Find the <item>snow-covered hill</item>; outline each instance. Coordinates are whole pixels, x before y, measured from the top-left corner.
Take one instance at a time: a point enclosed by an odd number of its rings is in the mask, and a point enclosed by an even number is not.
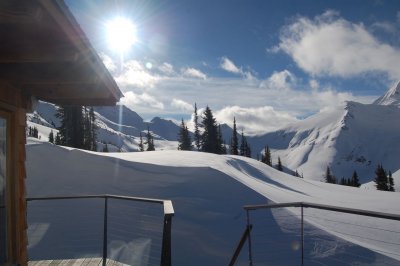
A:
[[[398,83],[394,85],[382,96],[375,101],[374,104],[381,105],[392,105],[399,106],[400,104],[400,82],[398,82]]]
[[[197,152],[173,151],[162,151],[139,153],[96,153],[61,147],[33,139],[28,139],[27,152],[27,180],[28,196],[76,195],[89,194],[110,194],[169,199],[173,201],[176,214],[173,221],[173,265],[227,265],[245,225],[245,215],[242,207],[246,204],[260,204],[268,201],[281,202],[303,201],[400,214],[400,205],[392,204],[400,200],[400,194],[333,185],[287,175],[255,160],[237,156],[226,156]],[[309,260],[307,265],[337,265],[336,256],[357,250],[361,256],[352,256],[345,263],[361,266],[366,257],[373,259],[368,265],[397,264],[392,259],[400,259],[400,251],[398,247],[399,237],[400,226],[399,222],[380,221],[379,226],[385,230],[376,231],[376,220],[341,214],[342,223],[329,223],[325,222],[338,219],[338,213],[329,213],[316,210],[307,210],[307,221],[314,226],[332,234],[321,239],[313,233],[307,236],[305,254]],[[74,240],[67,230],[82,232],[76,252],[81,256],[91,254],[85,247],[89,246],[90,239],[83,237],[82,225],[87,219],[97,219],[83,210],[85,203],[77,205],[59,204],[48,213],[44,209],[28,214],[30,226],[30,254],[33,259],[45,254],[53,256],[66,256],[67,248],[76,246]],[[289,234],[287,220],[278,215],[266,220],[266,227],[276,228],[274,239],[292,238],[297,236],[299,232]],[[115,259],[128,258],[129,249],[123,247],[133,246],[134,240],[126,236],[121,238],[112,253]],[[288,248],[279,249],[282,265],[290,265],[290,259],[301,254],[298,249],[291,249],[288,242]],[[84,216],[76,215],[72,221],[57,218],[60,213],[78,212],[81,208]],[[334,236],[347,240],[345,247],[339,246],[339,241]],[[369,250],[388,255],[388,257],[377,254]],[[62,244],[68,247],[58,248]],[[127,215],[122,208],[120,212]],[[356,227],[349,225],[356,223]],[[133,263],[129,260],[124,263]]]
[[[149,128],[155,140],[155,144],[156,148],[161,150],[170,149],[177,149],[177,138],[179,130],[179,126],[172,121],[163,119],[156,117],[151,122],[146,122],[135,112],[122,105],[116,105],[118,106],[98,107],[94,108],[98,129],[97,133],[98,137],[98,149],[102,150],[103,145],[107,142],[108,148],[112,151],[138,151],[139,137],[141,132],[143,137]],[[44,130],[43,134],[39,131],[42,139],[48,139],[48,133],[52,128],[56,133],[56,129],[60,124],[60,120],[56,117],[57,109],[56,105],[50,103],[39,101],[34,113],[27,115],[28,123],[31,126],[41,125],[49,128]]]
[[[371,104],[362,104],[354,102],[347,102],[344,107],[334,110],[324,111],[297,123],[275,132],[272,132],[260,137],[250,139],[250,143],[255,146],[259,143],[264,143],[270,147],[275,161],[279,155],[284,165],[303,174],[306,179],[323,180],[327,165],[338,179],[342,177],[349,178],[356,169],[362,182],[367,182],[374,178],[374,171],[377,165],[382,163],[385,169],[395,172],[400,168],[400,163],[398,159],[400,155],[400,124],[396,122],[400,116],[400,108],[390,105],[386,106]]]
[[[292,173],[296,170],[307,179],[318,180],[323,180],[328,165],[337,179],[351,177],[353,171],[357,171],[362,183],[367,183],[373,179],[376,166],[381,163],[387,171],[395,172],[400,169],[400,163],[397,159],[400,155],[400,125],[397,121],[400,116],[400,110],[398,106],[400,102],[400,83],[387,90],[387,93],[372,104],[364,104],[353,102],[348,102],[333,110],[324,110],[314,115],[276,131],[259,136],[248,136],[247,140],[252,148],[254,158],[261,153],[267,144],[272,150],[273,163],[276,164],[279,155],[287,172]],[[176,141],[179,128],[174,122],[157,117],[150,122],[145,122],[138,114],[124,106],[116,106],[114,107],[99,107],[95,109],[98,127],[99,149],[101,150],[103,143],[107,143],[112,151],[137,151],[140,131],[143,136],[149,126],[155,138],[156,150],[174,150],[178,147]],[[36,113],[28,115],[28,120],[49,127],[59,126],[59,122],[55,116],[55,106],[48,103],[40,102]],[[221,127],[224,141],[228,144],[232,134],[232,129],[224,123]],[[46,129],[46,134],[50,131]]]

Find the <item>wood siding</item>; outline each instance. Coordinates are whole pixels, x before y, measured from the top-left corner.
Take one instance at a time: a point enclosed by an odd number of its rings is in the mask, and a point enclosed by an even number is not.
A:
[[[9,122],[8,126],[10,127],[8,139],[10,139],[8,143],[9,149],[9,157],[8,186],[7,190],[8,194],[8,203],[9,207],[8,216],[8,246],[9,250],[8,254],[10,262],[22,265],[27,265],[28,256],[26,247],[28,243],[27,239],[26,200],[26,188],[25,184],[26,172],[25,164],[26,156],[25,150],[26,138],[26,108],[30,105],[28,100],[20,89],[14,87],[0,80],[0,110],[9,114],[8,118]]]

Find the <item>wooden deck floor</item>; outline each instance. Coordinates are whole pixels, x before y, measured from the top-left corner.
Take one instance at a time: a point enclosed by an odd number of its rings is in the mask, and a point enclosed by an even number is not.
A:
[[[85,258],[81,259],[61,260],[50,260],[34,261],[30,261],[28,262],[28,266],[55,266],[59,265],[66,266],[101,266],[102,264],[102,259],[100,258]],[[111,266],[129,266],[129,265],[107,259],[106,265]]]

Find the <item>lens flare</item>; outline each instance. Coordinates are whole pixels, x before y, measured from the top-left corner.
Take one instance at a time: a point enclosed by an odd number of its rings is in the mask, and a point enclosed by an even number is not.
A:
[[[124,53],[128,51],[135,42],[137,42],[137,31],[136,27],[128,18],[118,17],[107,23],[107,40],[109,44],[110,48],[120,53]]]

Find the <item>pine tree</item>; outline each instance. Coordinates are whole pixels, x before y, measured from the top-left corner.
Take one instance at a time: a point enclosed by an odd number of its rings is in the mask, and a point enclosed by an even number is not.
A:
[[[49,134],[49,137],[48,138],[49,142],[54,144],[54,134],[52,130],[51,131]]]
[[[252,157],[251,154],[251,149],[250,145],[247,141],[246,139],[246,149],[245,156],[251,158]]]
[[[238,141],[237,130],[235,116],[234,118],[233,125],[233,129],[231,142],[230,149],[230,154],[234,155],[238,155]]]
[[[95,122],[96,119],[95,116],[93,107],[90,107],[89,112],[90,126],[89,131],[90,129],[90,136],[91,141],[90,146],[90,150],[95,151],[97,151],[97,126]]]
[[[388,191],[392,191],[393,192],[395,191],[394,184],[394,179],[393,179],[391,171],[389,171],[388,180]]]
[[[194,119],[194,136],[195,146],[197,149],[199,151],[201,147],[201,137],[199,127],[198,117],[197,110],[197,105],[195,102]]]
[[[57,108],[59,109],[56,115],[60,120],[61,124],[59,128],[60,139],[62,144],[68,146],[78,148],[84,148],[84,119],[82,110],[82,106],[65,106]]]
[[[217,155],[220,151],[220,147],[218,141],[218,129],[216,121],[214,117],[213,116],[211,109],[207,106],[202,116],[202,123],[201,125],[204,130],[202,135],[201,136],[201,147],[202,151],[212,153],[216,153]]]
[[[143,142],[142,134],[140,131],[140,141],[138,147],[139,145],[139,151],[143,152],[144,151],[144,147]]]
[[[58,145],[62,145],[61,140],[61,138],[59,132],[57,132],[56,135],[55,140],[55,144]]]
[[[272,166],[272,162],[270,149],[269,149],[268,145],[266,146],[265,146],[264,150],[264,154],[262,156],[262,162],[270,166]]]
[[[296,168],[296,170],[294,176],[296,177],[300,177],[298,172]]]
[[[331,170],[330,170],[329,166],[327,166],[325,178],[326,182],[329,183],[336,184],[336,178],[331,174]]]
[[[386,172],[381,164],[379,164],[376,169],[375,172],[376,176],[374,180],[377,190],[387,191],[389,190],[388,181],[387,175]]]
[[[242,129],[241,135],[241,139],[239,149],[239,155],[241,156],[245,156],[246,154],[246,140]]]
[[[146,137],[146,141],[145,144],[147,144],[147,148],[146,151],[154,151],[155,149],[153,136],[151,134],[149,130],[149,126],[147,129]]]
[[[103,148],[102,152],[109,152],[108,146],[107,143],[103,146]]]
[[[191,150],[192,148],[191,140],[188,128],[185,124],[182,118],[179,134],[178,132],[178,150]]]
[[[358,187],[362,186],[361,185],[359,181],[358,175],[356,171],[354,171],[351,179],[351,186]]]
[[[277,170],[282,171],[283,171],[283,168],[280,157],[278,157],[278,159]]]

